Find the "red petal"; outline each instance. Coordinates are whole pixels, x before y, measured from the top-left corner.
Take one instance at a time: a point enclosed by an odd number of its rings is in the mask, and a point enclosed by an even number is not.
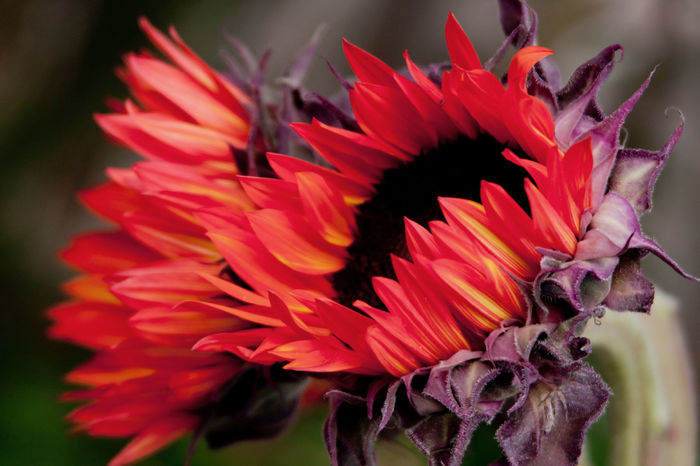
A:
[[[354,73],[360,81],[392,87],[395,86],[393,79],[395,73],[392,68],[371,54],[343,39],[343,48],[347,59]]]
[[[82,202],[95,213],[106,219],[119,224],[122,220],[122,215],[127,212],[137,210],[143,201],[139,192],[129,188],[121,186],[113,182],[107,182],[95,187],[80,192],[79,197]]]
[[[169,258],[195,258],[207,261],[214,261],[219,259],[220,255],[211,242],[203,236],[203,232],[189,228],[185,228],[181,221],[177,223],[166,217],[141,213],[133,213],[125,216],[125,226],[133,237]]]
[[[446,41],[449,53],[452,63],[467,70],[480,68],[482,67],[477,54],[474,48],[454,15],[450,11],[445,29]]]
[[[491,286],[485,283],[478,271],[458,262],[446,259],[442,259],[432,263],[433,269],[453,295],[451,302],[455,305],[465,318],[472,322],[475,327],[486,332],[496,329],[502,320],[513,317],[512,311],[503,307],[503,305],[489,293],[489,289],[480,287],[479,285]]]
[[[121,304],[121,301],[114,296],[109,290],[109,286],[106,282],[103,274],[90,274],[76,277],[63,284],[62,287],[65,293],[81,300],[105,303],[110,304]]]
[[[336,186],[342,193],[348,204],[353,205],[358,205],[370,198],[374,191],[373,187],[363,183],[356,182],[337,172],[294,157],[287,156],[282,154],[268,153],[267,157],[273,170],[285,181],[296,182],[296,173],[301,172],[314,172],[325,178],[329,184]]]
[[[344,251],[325,242],[302,217],[287,212],[270,209],[263,209],[247,213],[253,230],[269,252],[280,262],[296,271],[312,275],[321,275],[330,273],[340,270],[344,265]]]
[[[527,93],[527,77],[530,70],[535,64],[543,58],[552,54],[553,52],[545,47],[533,46],[527,46],[518,51],[511,60],[508,71],[508,88],[511,90],[518,90],[523,93]]]
[[[458,68],[448,74],[451,79],[445,84],[450,86],[451,93],[455,95],[462,103],[469,113],[478,124],[499,141],[504,143],[512,139],[503,121],[503,102],[505,91],[498,78],[489,72],[480,69],[469,71]]]
[[[250,200],[235,181],[229,180],[212,180],[198,174],[188,166],[163,162],[147,162],[134,165],[133,169],[143,184],[145,191],[172,191],[200,197],[205,200],[204,206],[221,205],[240,210],[251,210],[254,206]]]
[[[193,302],[184,302],[176,308],[179,309],[194,309],[198,311],[212,311],[217,312],[221,315],[223,313],[257,324],[272,327],[282,327],[284,324],[277,309],[271,308],[269,304],[266,306],[244,305],[235,305],[231,306],[209,302]],[[236,329],[229,329],[230,332]],[[209,332],[213,334],[219,332]]]
[[[157,421],[148,426],[135,437],[115,458],[110,461],[109,466],[119,466],[134,462],[166,446],[194,429],[199,421],[198,417],[187,414],[176,414]]]
[[[325,278],[299,274],[278,261],[274,257],[253,233],[242,229],[234,224],[224,222],[216,224],[209,220],[202,221],[209,230],[208,234],[228,263],[236,273],[241,278],[262,296],[267,296],[268,290],[273,290],[285,296],[290,289],[306,289],[315,291],[327,296],[332,293],[330,286]]]
[[[373,320],[366,317],[354,310],[341,305],[335,301],[328,299],[318,299],[316,302],[316,312],[321,319],[331,331],[337,337],[356,351],[362,351],[368,349],[364,336],[368,326],[374,324]]]
[[[344,174],[361,183],[374,183],[379,181],[385,169],[398,165],[398,159],[392,154],[400,152],[386,144],[379,144],[373,139],[361,133],[331,127],[314,120],[313,124],[295,123],[289,125],[317,151],[340,171]]]
[[[354,240],[355,222],[353,212],[345,203],[341,193],[331,185],[325,182],[324,178],[312,172],[301,172],[296,174],[299,192],[307,219],[324,240],[333,245],[347,248]]]
[[[235,332],[215,334],[204,337],[193,346],[193,350],[207,352],[230,352],[237,355],[242,358],[247,360],[253,352],[249,347],[257,346],[268,336],[274,331],[270,328],[254,328],[256,329],[243,330]],[[271,362],[278,362],[279,358],[273,358]]]
[[[410,155],[418,155],[423,148],[437,146],[437,136],[433,129],[427,126],[416,109],[399,89],[373,84],[356,83],[355,88],[350,91],[350,100],[358,123],[365,133],[392,144],[403,151]]]
[[[377,326],[369,328],[367,332],[367,342],[382,365],[389,373],[397,377],[400,377],[413,371],[421,366],[420,362],[411,354],[397,341],[383,329]]]
[[[429,95],[417,84],[400,75],[396,75],[395,80],[410,102],[418,110],[426,126],[434,129],[437,133],[439,140],[450,140],[456,138],[458,130],[444,109],[437,103],[433,101]]]
[[[451,225],[457,225],[466,236],[474,239],[485,249],[496,258],[496,260],[518,276],[525,276],[529,271],[528,265],[513,248],[508,245],[500,235],[498,231],[493,231],[485,214],[483,206],[471,201],[452,198],[440,198],[439,201],[446,218]]]
[[[146,338],[157,343],[176,346],[190,346],[205,335],[216,333],[232,331],[247,327],[249,324],[222,312],[218,309],[213,309],[205,303],[194,302],[190,301],[175,307],[162,306],[143,309],[134,314],[129,321],[133,327],[146,336]]]
[[[247,176],[239,176],[238,178],[245,192],[256,205],[260,208],[269,208],[281,210],[290,210],[298,213],[302,212],[301,204],[297,187],[295,182],[287,181],[274,178],[266,178]]]
[[[211,78],[209,68],[200,60],[185,53],[177,47],[163,34],[157,29],[144,17],[139,17],[139,25],[149,38],[155,45],[184,71],[199,82],[204,86],[212,90],[216,90],[216,82]]]
[[[78,344],[97,349],[108,348],[115,346],[133,335],[128,323],[131,311],[122,306],[98,302],[91,302],[82,301],[66,303],[56,306],[49,310],[48,314],[56,322],[49,330],[49,335],[54,338],[64,339]]]
[[[193,261],[184,260],[163,262],[143,267],[131,269],[115,275],[110,278],[117,281],[111,288],[112,292],[128,305],[136,309],[159,304],[176,304],[182,301],[192,299],[203,299],[218,293],[218,289],[199,276],[203,273],[215,273],[222,267],[214,264],[204,264]]]
[[[576,237],[559,214],[537,188],[527,179],[525,183],[525,188],[532,211],[533,221],[536,229],[547,243],[542,245],[542,247],[547,247],[571,254],[574,254],[577,242]]]
[[[111,273],[161,259],[160,255],[136,242],[123,231],[117,232],[103,232],[89,233],[74,237],[68,248],[61,252],[61,258],[68,263],[83,271],[94,273]]]
[[[432,270],[414,265],[403,259],[392,256],[392,262],[394,270],[401,285],[407,296],[411,301],[416,309],[419,309],[429,330],[441,350],[440,360],[448,358],[456,352],[469,347],[460,330],[445,303],[444,298],[440,293],[436,293]],[[423,261],[426,266],[431,267],[427,261]]]
[[[226,134],[234,134],[247,133],[249,125],[245,114],[237,114],[230,108],[224,105],[187,75],[175,67],[156,59],[131,54],[126,57],[125,61],[130,73],[137,79],[158,92],[171,102],[189,115],[196,121],[202,125],[222,132]]]
[[[413,258],[415,254],[418,254],[433,259],[440,256],[440,252],[434,239],[427,230],[415,222],[405,217],[404,220],[407,247]]]
[[[407,326],[412,329],[413,337],[406,344],[411,345],[413,341],[419,341],[424,348],[430,353],[430,360],[435,361],[441,358],[440,340],[441,336],[438,331],[434,328],[423,313],[421,309],[416,308],[407,295],[406,291],[398,282],[382,277],[373,277],[372,281],[375,292],[390,312],[399,316],[404,320]]]
[[[434,102],[440,104],[443,99],[443,94],[436,84],[428,78],[425,74],[410,58],[407,51],[404,51],[404,57],[410,74],[413,79]]]

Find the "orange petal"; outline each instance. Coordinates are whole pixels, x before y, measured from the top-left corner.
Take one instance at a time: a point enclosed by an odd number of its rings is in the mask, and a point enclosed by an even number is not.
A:
[[[313,172],[318,174],[325,178],[327,182],[337,187],[342,193],[347,203],[351,205],[358,205],[370,198],[374,191],[374,188],[364,183],[359,183],[337,172],[300,159],[288,156],[282,154],[268,153],[267,157],[270,164],[273,169],[283,180],[296,182],[295,174],[298,172]]]
[[[171,416],[158,420],[147,427],[125,446],[116,457],[111,460],[108,466],[119,466],[131,463],[153,453],[171,443],[194,429],[199,421],[198,417],[187,414],[176,414]]]
[[[60,304],[50,309],[48,314],[54,322],[48,333],[53,338],[63,339],[94,349],[110,348],[133,336],[133,332],[127,323],[132,311],[122,306],[100,302],[79,301]]]
[[[324,240],[333,245],[347,248],[354,240],[353,230],[355,226],[353,213],[345,203],[341,193],[331,185],[325,182],[324,178],[312,172],[299,172],[297,176],[297,184],[306,216],[309,221]]]
[[[246,193],[255,204],[260,208],[271,208],[281,210],[290,210],[299,213],[303,212],[296,183],[289,181],[272,178],[267,178],[248,176],[239,176],[237,177]]]
[[[528,180],[525,181],[525,189],[531,206],[534,225],[536,229],[547,244],[543,244],[542,247],[547,247],[565,252],[573,255],[576,249],[577,241],[576,237],[566,223],[539,190]]]
[[[488,219],[485,214],[483,206],[472,201],[453,198],[440,198],[439,202],[446,218],[451,225],[457,225],[465,235],[473,238],[502,264],[518,276],[524,276],[530,271],[526,262],[500,236],[489,227]]]
[[[420,362],[411,354],[397,341],[383,329],[377,326],[373,326],[368,329],[366,337],[368,344],[383,367],[391,374],[398,377],[408,374],[421,366]]]
[[[544,47],[534,46],[528,46],[522,48],[515,54],[510,63],[508,71],[508,88],[512,90],[518,90],[523,93],[527,93],[527,77],[530,70],[535,64],[543,58],[552,54],[551,50]]]
[[[280,262],[296,271],[312,275],[321,275],[330,273],[340,270],[344,265],[344,251],[325,242],[302,217],[278,210],[268,209],[264,209],[247,213],[253,230],[269,252]]]
[[[90,274],[76,277],[63,284],[62,288],[64,292],[80,300],[98,302],[110,304],[121,304],[120,300],[115,297],[109,290],[109,286],[104,279],[103,274]]]
[[[80,270],[93,273],[110,273],[144,264],[163,258],[159,254],[134,241],[127,233],[121,232],[103,232],[87,233],[73,238],[69,247],[60,253],[61,258],[69,264],[74,266]]]

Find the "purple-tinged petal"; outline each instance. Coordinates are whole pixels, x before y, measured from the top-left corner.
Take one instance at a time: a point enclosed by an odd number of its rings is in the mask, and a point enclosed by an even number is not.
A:
[[[500,385],[496,391],[486,390],[495,379],[503,373],[502,369],[483,362],[473,362],[453,369],[449,374],[450,388],[458,407],[453,413],[464,420],[469,420],[477,414],[485,416],[490,421],[496,414],[506,398],[515,394],[509,382],[503,390]],[[428,394],[428,385],[424,393]]]
[[[293,88],[299,88],[307,74],[313,58],[315,57],[318,46],[321,40],[326,33],[328,29],[327,25],[323,24],[317,27],[308,43],[305,46],[296,56],[292,61],[285,74],[279,81]]]
[[[532,15],[535,13],[523,0],[499,0],[501,26],[506,36],[510,36],[513,31],[520,30],[519,34],[514,40],[513,45],[517,48],[535,44],[536,36],[536,17]]]
[[[630,240],[629,247],[628,249],[640,249],[652,253],[662,260],[680,275],[687,279],[695,281],[700,281],[700,278],[694,276],[687,273],[672,259],[666,253],[653,239],[644,236],[638,231]]]
[[[648,77],[636,92],[613,113],[590,130],[582,134],[579,141],[590,136],[592,138],[593,160],[592,182],[593,206],[594,212],[600,203],[606,191],[609,177],[618,151],[620,147],[619,142],[621,130],[626,118],[649,84],[654,72],[653,70]]]
[[[429,460],[430,466],[457,466],[461,464],[463,457],[472,435],[478,424],[485,420],[484,416],[478,414],[467,420],[461,420],[448,411],[439,415],[427,417],[414,426],[406,430],[406,434]]]
[[[447,408],[446,412],[425,417],[418,423],[407,430],[406,434],[411,438],[421,451],[429,457],[431,465],[446,465],[455,466],[460,464],[473,433],[479,423],[492,421],[496,415],[503,408],[505,401],[526,391],[530,381],[525,381],[508,366],[498,367],[486,362],[470,360],[455,366],[446,365],[438,370],[431,371],[423,394],[438,401]]]
[[[609,193],[604,196],[599,207],[593,216],[587,232],[579,243],[576,250],[575,259],[580,260],[593,259],[603,257],[615,257],[622,253],[626,250],[633,235],[638,234],[640,229],[637,215],[630,203],[621,195],[614,193]]]
[[[447,360],[443,361],[434,366],[430,372],[423,394],[435,399],[452,412],[458,413],[462,411],[462,407],[455,397],[452,380],[452,372],[456,366],[460,365],[468,361],[478,359],[482,353],[469,351],[465,350],[461,350]],[[469,365],[470,369],[470,376],[475,380],[481,380],[489,375],[493,368],[481,363],[476,363]]]
[[[645,253],[637,250],[629,251],[620,258],[620,264],[616,269],[612,279],[610,291],[604,302],[607,307],[613,310],[620,311],[631,311],[649,313],[652,304],[654,300],[654,287],[652,283],[647,280],[642,271],[640,263],[640,259]]]
[[[505,329],[498,329],[494,331],[486,338],[485,343],[487,349],[486,354],[489,360],[494,362],[501,361],[516,362],[529,360],[530,354],[535,344],[549,335],[556,325],[552,324],[536,324],[522,327],[512,327]]]
[[[534,281],[535,296],[541,310],[545,313],[554,311],[553,303],[564,301],[573,309],[579,312],[591,310],[600,304],[608,294],[613,273],[618,264],[617,256],[595,258],[588,260],[578,260],[562,263],[545,257],[542,261],[542,271]],[[541,316],[542,320],[547,316]]]
[[[399,380],[391,384],[387,389],[384,402],[382,405],[380,422],[378,428],[379,433],[386,427],[390,420],[394,412],[396,403],[396,397],[398,389],[402,382]]]
[[[652,205],[651,196],[655,183],[673,148],[683,132],[684,126],[683,120],[660,151],[651,151],[639,149],[621,149],[618,153],[609,181],[609,191],[617,193],[625,197],[633,206],[638,216],[650,210]]]
[[[613,258],[621,255],[631,249],[640,249],[654,254],[668,264],[678,273],[686,278],[696,280],[696,278],[684,272],[678,264],[670,258],[656,242],[642,234],[637,213],[625,197],[613,192],[606,194],[600,206],[592,218],[589,228],[582,241],[578,244],[575,257],[576,261],[585,261],[589,262],[595,258]]]
[[[497,437],[511,465],[516,466],[575,465],[580,454],[586,431],[602,412],[610,395],[610,391],[593,369],[582,363],[577,363],[569,369],[567,376],[556,385],[539,382],[531,387],[527,402],[523,407],[508,418],[497,431]]]
[[[315,118],[324,123],[330,125],[338,125],[343,128],[353,131],[360,131],[360,128],[355,119],[349,115],[352,112],[345,109],[347,97],[347,93],[339,94],[339,98],[334,99],[340,102],[336,102],[332,101],[317,93],[307,93],[300,96],[303,106],[301,111],[311,119]]]
[[[613,68],[617,51],[623,48],[618,45],[613,45],[606,48],[595,57],[578,67],[569,80],[566,86],[557,93],[558,104],[561,109],[555,117],[555,133],[562,150],[566,150],[582,133],[591,129],[603,116],[597,108],[596,99],[601,86]]]
[[[376,465],[375,445],[378,435],[378,419],[368,420],[366,406],[367,402],[365,398],[347,393],[339,390],[334,390],[326,394],[329,404],[330,412],[323,429],[326,446],[333,466],[366,465]]]

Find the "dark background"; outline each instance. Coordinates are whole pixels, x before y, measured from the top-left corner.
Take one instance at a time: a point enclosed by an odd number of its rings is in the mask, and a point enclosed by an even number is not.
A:
[[[105,165],[125,166],[137,159],[134,155],[108,144],[92,120],[92,113],[106,111],[105,96],[125,97],[125,88],[112,73],[123,53],[149,45],[136,26],[136,18],[143,13],[160,29],[174,23],[187,43],[215,67],[224,67],[218,53],[225,46],[224,32],[233,33],[260,54],[268,47],[274,48],[270,76],[278,74],[321,22],[330,26],[306,85],[313,91],[335,91],[335,82],[320,57],[328,57],[342,73],[350,72],[341,54],[340,37],[345,37],[399,68],[403,50],[408,48],[415,62],[426,64],[447,59],[443,33],[447,11],[454,11],[485,61],[503,40],[493,0],[451,1],[289,0],[252,2],[215,0],[195,2],[175,1],[0,0],[0,276],[2,380],[0,384],[0,465],[104,465],[125,442],[71,435],[62,418],[71,407],[57,402],[58,394],[65,390],[61,375],[88,357],[88,352],[46,339],[44,309],[62,298],[57,286],[72,273],[57,262],[55,251],[65,245],[71,235],[99,224],[74,201],[74,192],[101,181]],[[687,128],[656,188],[654,212],[643,221],[646,232],[657,239],[689,272],[700,276],[700,250],[698,246],[700,179],[700,86],[700,3],[695,0],[579,0],[562,2],[532,1],[540,16],[540,43],[553,49],[564,76],[607,45],[617,42],[625,45],[626,53],[601,94],[602,107],[609,113],[639,86],[653,66],[661,64],[651,85],[628,120],[628,146],[660,148],[680,120],[676,112],[663,113],[670,105],[684,110]],[[328,464],[320,435],[321,410],[306,415],[293,433],[273,444],[246,444],[213,454],[200,447],[193,464]],[[644,269],[657,285],[681,299],[684,324],[697,370],[700,350],[698,341],[700,286],[681,279],[656,259],[647,259]],[[181,443],[144,464],[181,464],[185,445]]]

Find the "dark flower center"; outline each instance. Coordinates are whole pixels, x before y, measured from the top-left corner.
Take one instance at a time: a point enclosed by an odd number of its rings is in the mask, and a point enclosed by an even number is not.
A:
[[[387,170],[377,187],[375,196],[360,206],[357,218],[357,231],[354,241],[348,248],[349,258],[344,268],[332,275],[332,282],[339,302],[349,307],[357,298],[379,308],[384,308],[373,289],[371,281],[374,276],[395,278],[390,257],[390,253],[410,260],[405,240],[404,216],[426,227],[429,221],[443,219],[437,199],[441,197],[454,197],[480,201],[480,186],[483,179],[502,185],[517,203],[529,212],[523,181],[528,175],[524,169],[506,160],[501,154],[505,146],[488,135],[481,135],[475,140],[462,135],[453,141],[441,143],[437,148],[423,153],[410,162],[399,167]],[[521,157],[526,157],[520,150],[514,150]]]

